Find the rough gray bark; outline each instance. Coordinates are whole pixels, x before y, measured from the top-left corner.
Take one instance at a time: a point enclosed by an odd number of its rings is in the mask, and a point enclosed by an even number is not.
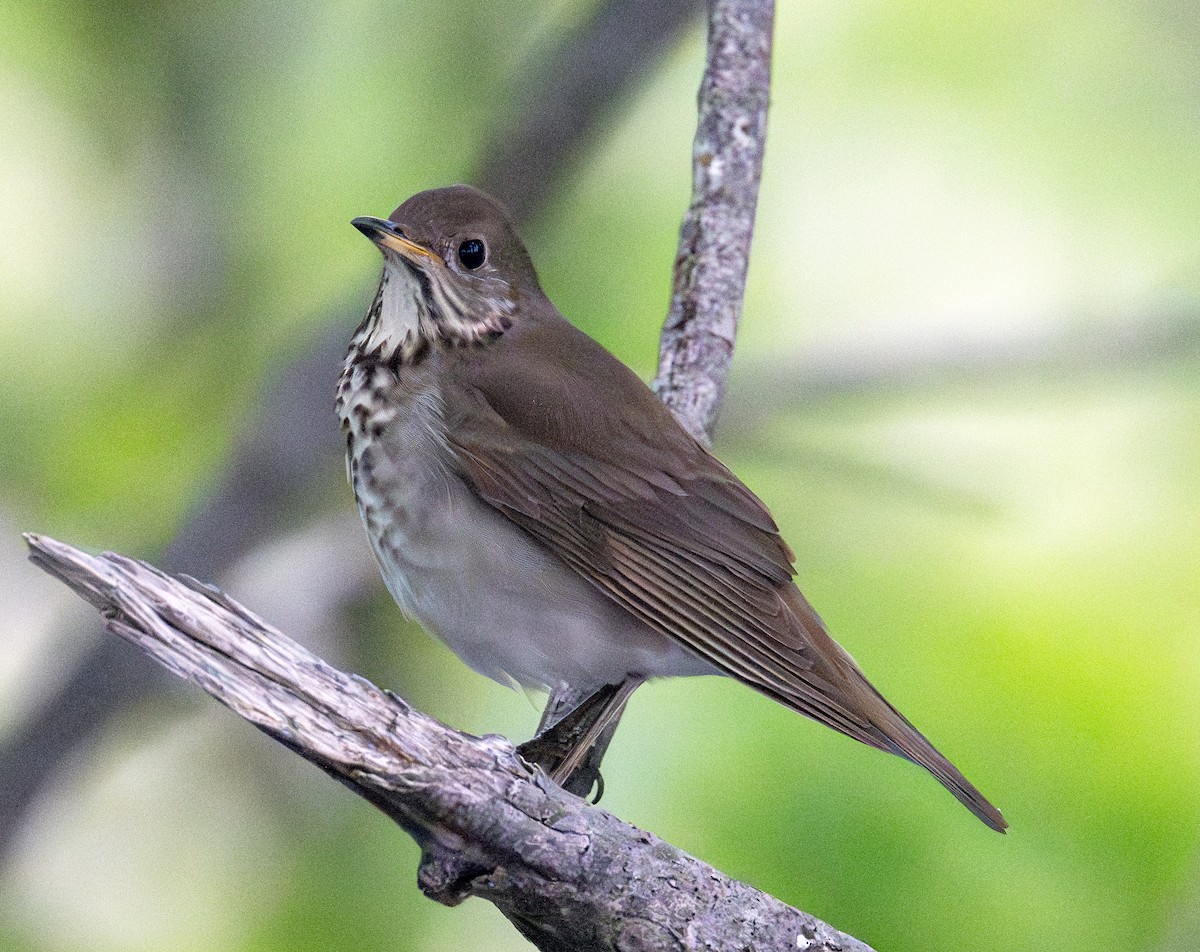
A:
[[[770,0],[712,0],[709,6],[709,28],[706,67],[699,94],[699,121],[693,149],[693,197],[681,230],[670,309],[661,340],[659,373],[654,386],[660,398],[696,438],[708,445],[724,395],[741,311],[765,145],[774,5]]]
[[[497,736],[478,738],[456,732],[361,678],[335,670],[217,590],[187,578],[175,579],[146,564],[111,554],[97,558],[45,537],[27,535],[32,561],[73,588],[105,615],[107,628],[136,645],[177,676],[195,684],[247,720],[315,764],[378,807],[410,833],[426,853],[418,881],[426,895],[450,906],[473,894],[490,900],[537,948],[559,952],[674,950],[871,952],[863,943],[741,882],[562,790],[518,757],[509,741]]]

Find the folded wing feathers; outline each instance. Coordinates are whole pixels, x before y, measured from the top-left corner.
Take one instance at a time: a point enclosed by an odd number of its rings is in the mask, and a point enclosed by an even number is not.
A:
[[[603,417],[620,458],[598,458],[580,430],[555,427],[541,417],[537,434],[515,411],[530,412],[528,381],[544,389],[555,384],[552,365],[540,376],[526,363],[516,362],[472,382],[488,389],[460,389],[447,437],[462,474],[481,496],[558,555],[569,566],[641,620],[765,695],[872,747],[896,753],[927,768],[985,823],[1001,831],[1006,825],[1001,815],[865,678],[851,659],[828,635],[820,618],[791,582],[793,556],[764,505],[720,463],[666,418],[654,432],[643,433],[629,419]],[[625,399],[646,402],[646,414],[665,413],[640,382],[630,376]],[[612,359],[592,344],[583,344],[588,362]]]

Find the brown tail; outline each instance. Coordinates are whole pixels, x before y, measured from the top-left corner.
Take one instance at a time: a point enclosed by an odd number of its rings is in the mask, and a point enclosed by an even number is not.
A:
[[[898,755],[925,768],[965,806],[990,828],[1003,833],[1008,825],[1001,813],[898,711],[868,681],[850,655],[830,637],[822,621],[800,592],[792,585],[788,604],[817,656],[813,672],[822,686],[821,690],[813,691],[814,683],[809,680],[809,690],[788,697],[768,688],[767,693],[798,711],[869,745]]]
[[[868,683],[864,681],[892,717],[872,718],[883,742],[883,748],[925,768],[965,806],[991,829],[1004,833],[1009,825],[999,810],[945,757],[906,719]],[[877,721],[888,721],[884,725]]]

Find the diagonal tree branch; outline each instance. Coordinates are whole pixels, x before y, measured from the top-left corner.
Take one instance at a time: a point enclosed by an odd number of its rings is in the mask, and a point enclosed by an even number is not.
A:
[[[479,187],[498,198],[524,221],[532,221],[573,170],[597,132],[619,104],[649,74],[704,9],[704,0],[611,0],[598,6],[584,28],[564,38],[519,91],[516,120],[504,126],[485,151],[476,178]]]
[[[495,736],[477,738],[454,731],[365,680],[330,667],[217,590],[189,579],[177,580],[145,564],[116,555],[95,558],[49,538],[27,535],[32,560],[96,606],[105,615],[107,628],[140,648],[174,674],[191,682],[370,801],[410,833],[433,862],[423,862],[418,882],[430,898],[452,905],[473,894],[490,900],[538,949],[566,952],[702,949],[831,952],[871,952],[864,944],[569,794],[519,758],[508,740]],[[450,877],[436,858],[453,854]]]

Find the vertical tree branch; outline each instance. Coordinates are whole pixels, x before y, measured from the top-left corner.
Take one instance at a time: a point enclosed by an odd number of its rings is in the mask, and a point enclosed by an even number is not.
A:
[[[662,334],[656,392],[685,427],[704,444],[711,443],[713,429],[722,403],[742,307],[765,144],[774,10],[773,0],[711,0],[709,7],[707,61],[699,95],[699,121],[693,149],[693,196],[682,226],[670,309]]]
[[[723,399],[742,307],[765,144],[774,12],[774,0],[709,0],[706,66],[698,95],[698,125],[693,147],[693,194],[683,225],[675,265],[671,305],[661,336],[659,371],[653,389],[685,428],[706,446],[711,445],[713,430]],[[612,720],[566,787],[583,796],[600,780],[600,764],[619,722]],[[588,698],[586,692],[562,684],[552,691],[539,730],[551,727]]]

